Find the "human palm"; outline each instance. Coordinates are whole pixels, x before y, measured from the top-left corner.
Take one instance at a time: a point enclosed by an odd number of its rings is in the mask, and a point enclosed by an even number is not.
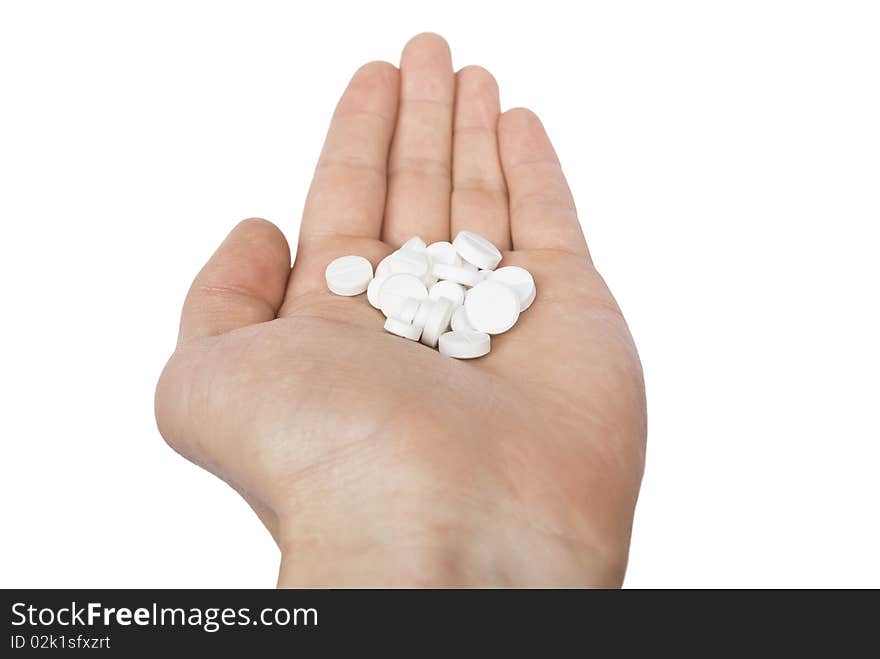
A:
[[[283,550],[280,585],[617,585],[622,579],[643,460],[645,429],[644,392],[637,353],[615,301],[591,263],[565,180],[539,120],[527,110],[499,111],[497,87],[487,71],[470,66],[453,75],[447,44],[434,35],[419,35],[406,46],[399,71],[387,63],[370,63],[356,72],[335,113],[306,204],[294,268],[284,236],[270,223],[252,219],[237,226],[195,280],[184,307],[179,344],[157,387],[157,417],[163,436],[179,452],[223,478],[247,499]],[[487,357],[462,362],[383,331],[383,316],[361,297],[339,298],[327,292],[322,271],[334,257],[361,254],[375,263],[415,234],[429,242],[448,239],[461,229],[477,230],[503,249],[505,265],[522,265],[534,275],[539,295],[510,332],[494,337]]]

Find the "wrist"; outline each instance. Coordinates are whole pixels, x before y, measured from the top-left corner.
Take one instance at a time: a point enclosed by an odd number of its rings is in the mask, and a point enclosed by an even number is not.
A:
[[[283,524],[280,546],[282,553],[278,582],[279,588],[348,587],[617,587],[622,583],[627,551],[607,551],[502,515],[476,515],[473,510],[444,510],[440,503],[420,509],[415,506],[367,506],[344,513],[337,507],[332,515],[296,517]]]
[[[453,440],[434,432],[428,445],[432,450],[413,451],[410,443],[400,439],[401,450],[345,454],[344,470],[334,461],[298,474],[296,480],[281,479],[290,485],[282,492],[276,492],[274,508],[279,518],[279,543],[282,553],[278,587],[619,587],[625,570],[628,534],[610,534],[570,508],[550,505],[513,490],[490,468],[476,470],[465,460],[473,460],[473,454],[460,454],[447,447]],[[393,436],[408,437],[404,431]]]

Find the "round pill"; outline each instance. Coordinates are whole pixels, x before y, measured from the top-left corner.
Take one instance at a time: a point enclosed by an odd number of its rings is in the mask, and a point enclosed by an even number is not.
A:
[[[410,274],[392,274],[384,281],[379,292],[380,307],[385,317],[399,317],[404,302],[409,298],[421,300],[427,297],[427,290],[421,280]]]
[[[402,248],[389,257],[389,271],[393,274],[410,274],[423,279],[431,274],[431,262],[426,253],[415,251],[416,250]]]
[[[520,311],[520,303],[516,295],[510,288],[499,282],[488,280],[479,283],[468,292],[464,305],[469,323],[477,331],[494,335],[502,333],[510,329],[517,321]]]
[[[419,252],[424,252],[426,249],[426,244],[422,238],[418,236],[414,236],[406,241],[401,247],[402,250],[411,250]]]
[[[459,306],[453,313],[450,324],[453,331],[474,331],[467,318],[466,311],[463,306]]]
[[[493,270],[502,259],[501,253],[489,240],[474,232],[463,230],[458,233],[452,243],[460,256],[466,261],[482,269]]]
[[[375,276],[391,274],[390,269],[390,262],[392,257],[397,253],[392,251],[392,253],[383,258],[378,264],[375,271]]]
[[[429,298],[435,300],[442,298],[450,300],[455,307],[461,306],[464,302],[465,294],[465,290],[462,285],[452,281],[446,280],[438,282],[431,287],[429,291]]]
[[[476,271],[472,271],[462,266],[456,266],[439,263],[434,263],[432,270],[433,276],[440,280],[449,280],[467,286],[474,286],[477,282],[477,276]]]
[[[490,351],[491,340],[489,335],[485,333],[472,331],[451,331],[441,335],[439,341],[439,349],[440,353],[450,357],[461,359],[469,359],[481,357]]]
[[[428,316],[420,338],[421,342],[430,347],[436,347],[440,336],[448,330],[453,310],[453,306],[449,300],[443,299],[438,299],[435,303]]]
[[[532,275],[526,269],[516,266],[506,266],[490,272],[489,280],[498,282],[506,285],[511,288],[516,295],[520,302],[521,311],[525,311],[535,298],[536,288]]]
[[[531,295],[526,300],[524,305],[521,310],[525,310],[525,309],[529,308],[534,301],[536,296],[536,288],[532,288]]]
[[[407,298],[400,307],[399,314],[393,317],[406,323],[411,324],[416,314],[420,304],[420,301],[414,298]]]
[[[413,319],[412,323],[420,328],[424,328],[431,311],[434,307],[436,303],[435,301],[428,298],[426,298],[420,301],[419,307]]]
[[[379,309],[381,308],[379,295],[381,288],[385,281],[390,276],[387,272],[383,275],[378,273],[379,268],[377,266],[377,273],[370,282],[367,288],[367,297],[369,302],[374,308]]]
[[[325,277],[327,285],[330,291],[337,295],[346,296],[352,296],[364,293],[373,277],[372,266],[368,260],[359,256],[350,255],[335,259],[325,268]]]
[[[428,254],[431,258],[433,263],[441,263],[449,265],[461,265],[462,261],[454,247],[451,243],[444,241],[429,244],[426,249]]]
[[[419,340],[421,333],[421,329],[411,324],[390,316],[385,322],[384,329],[387,331],[398,336],[415,341]]]

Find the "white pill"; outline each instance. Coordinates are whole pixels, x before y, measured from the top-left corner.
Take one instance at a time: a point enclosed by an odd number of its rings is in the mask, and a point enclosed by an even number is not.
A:
[[[500,251],[488,240],[482,236],[473,232],[463,230],[459,232],[453,241],[453,245],[460,256],[466,261],[482,269],[494,270],[502,258]]]
[[[467,318],[465,307],[461,306],[456,308],[451,319],[451,327],[453,331],[474,331]]]
[[[516,322],[520,313],[520,303],[516,295],[510,288],[499,282],[488,280],[479,283],[468,292],[464,305],[469,323],[477,331],[494,335],[502,333],[510,329]]]
[[[431,311],[436,304],[436,301],[426,298],[420,301],[419,307],[413,319],[412,323],[420,328],[424,328]]]
[[[418,236],[414,236],[406,241],[401,247],[402,251],[407,249],[412,250],[419,252],[424,252],[426,249],[426,244],[422,238]]]
[[[465,294],[465,290],[462,285],[453,281],[444,280],[438,282],[431,287],[429,291],[429,298],[435,300],[442,298],[447,299],[452,302],[455,307],[461,306],[464,302]]]
[[[453,358],[464,359],[478,358],[490,352],[491,338],[487,333],[469,331],[451,331],[441,335],[439,341],[439,349],[440,353]]]
[[[462,266],[456,266],[438,263],[434,263],[432,270],[432,275],[440,280],[449,280],[467,286],[474,286],[477,282],[477,276],[476,271],[472,271]]]
[[[424,327],[422,330],[420,341],[424,344],[430,347],[436,347],[440,336],[448,330],[453,310],[453,305],[447,299],[440,299],[435,301],[434,306],[429,313]]]
[[[379,295],[381,288],[385,281],[390,275],[389,273],[381,274],[378,273],[379,268],[377,266],[377,273],[368,285],[367,292],[367,297],[370,304],[377,309],[381,308]]]
[[[530,297],[526,299],[525,304],[522,308],[522,310],[529,308],[534,301],[536,296],[536,288],[533,288]]]
[[[427,253],[431,258],[433,263],[441,263],[449,265],[461,265],[462,261],[460,257],[452,244],[445,241],[432,243],[426,247]]]
[[[389,270],[391,274],[410,274],[415,276],[420,279],[423,279],[431,274],[431,262],[426,253],[403,248],[392,254],[389,260]]]
[[[408,298],[421,300],[427,297],[427,290],[421,280],[411,274],[392,274],[384,281],[379,292],[380,307],[385,317],[399,317],[404,303]]]
[[[383,275],[391,274],[390,269],[390,263],[391,259],[396,252],[392,252],[392,253],[383,258],[376,267],[375,274],[376,277]]]
[[[404,338],[415,341],[419,340],[421,333],[421,329],[411,324],[393,317],[388,317],[385,322],[384,329],[391,333]]]
[[[531,304],[535,297],[536,291],[536,287],[532,276],[526,269],[516,266],[506,266],[490,272],[489,280],[498,282],[506,285],[510,287],[516,295],[520,302],[520,306],[522,311],[526,310]]]
[[[328,288],[336,295],[347,296],[357,295],[365,291],[373,277],[372,266],[368,260],[359,256],[350,255],[335,259],[325,268],[325,277]]]
[[[407,298],[401,306],[398,315],[392,316],[406,323],[411,324],[416,314],[421,301],[414,298]]]

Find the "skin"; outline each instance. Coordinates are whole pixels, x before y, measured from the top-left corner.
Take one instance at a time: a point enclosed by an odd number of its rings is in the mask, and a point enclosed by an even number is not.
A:
[[[406,44],[399,68],[378,61],[357,70],[335,111],[306,202],[293,268],[287,239],[273,223],[251,219],[237,225],[195,279],[184,305],[178,345],[157,384],[156,414],[161,434],[176,451],[225,480],[247,500],[278,543],[282,556],[278,586],[618,586],[623,580],[635,503],[643,469],[646,427],[643,377],[637,352],[622,314],[592,262],[560,164],[538,117],[523,108],[500,113],[497,83],[485,69],[470,66],[454,73],[446,41],[425,33]],[[492,338],[492,353],[475,361],[456,360],[383,331],[383,317],[364,297],[337,297],[327,291],[323,271],[332,258],[360,254],[375,264],[414,234],[428,242],[448,240],[463,228],[479,232],[503,249],[503,264],[527,267],[536,281],[538,297],[510,332]]]

